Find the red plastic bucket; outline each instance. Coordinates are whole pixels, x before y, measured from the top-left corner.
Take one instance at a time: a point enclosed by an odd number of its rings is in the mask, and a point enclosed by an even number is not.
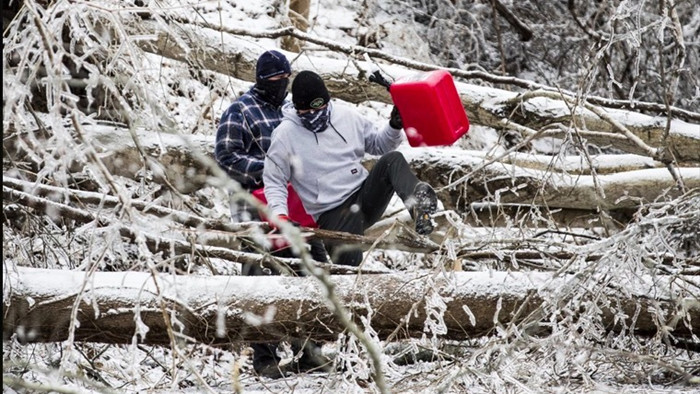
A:
[[[390,85],[389,90],[393,101],[400,113],[409,143],[412,147],[423,146],[431,146],[450,145],[469,131],[469,121],[456,89],[453,79],[450,73],[444,70],[431,71],[397,79]]]

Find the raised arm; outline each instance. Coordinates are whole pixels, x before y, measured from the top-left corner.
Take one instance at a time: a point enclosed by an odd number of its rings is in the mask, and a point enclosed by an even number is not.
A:
[[[379,129],[367,119],[363,118],[362,123],[364,129],[365,141],[365,148],[366,152],[376,155],[381,155],[397,149],[403,140],[403,134],[400,128],[393,128],[388,121],[381,129]]]

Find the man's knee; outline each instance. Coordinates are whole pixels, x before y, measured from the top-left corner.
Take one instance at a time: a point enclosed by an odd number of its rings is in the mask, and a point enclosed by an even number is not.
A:
[[[401,152],[396,151],[392,151],[383,155],[379,160],[378,162],[385,162],[389,163],[398,162],[402,162],[400,161],[406,162],[405,158]]]

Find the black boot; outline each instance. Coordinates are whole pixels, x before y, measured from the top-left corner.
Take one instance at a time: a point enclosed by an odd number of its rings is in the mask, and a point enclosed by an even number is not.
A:
[[[322,347],[315,343],[306,341],[303,345],[298,343],[299,346],[293,346],[298,348],[303,346],[302,355],[296,363],[296,370],[301,373],[308,372],[331,372],[333,361],[322,354]]]
[[[313,239],[308,241],[310,248],[310,252],[312,259],[318,262],[327,263],[328,261],[327,252],[324,244],[322,240],[318,239]]]
[[[419,182],[414,189],[413,197],[415,201],[413,205],[410,207],[409,211],[415,222],[415,229],[418,234],[427,235],[433,232],[434,228],[431,217],[437,210],[437,196],[433,188],[427,183],[423,182]]]
[[[250,345],[254,349],[253,358],[253,367],[256,373],[261,376],[273,379],[284,377],[289,375],[291,371],[286,368],[279,366],[280,359],[276,354],[277,344],[255,343]]]

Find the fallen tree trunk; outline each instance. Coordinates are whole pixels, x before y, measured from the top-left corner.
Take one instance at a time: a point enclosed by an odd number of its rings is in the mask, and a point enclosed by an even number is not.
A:
[[[460,225],[486,228],[507,227],[515,224],[533,228],[547,228],[554,222],[558,228],[567,229],[593,229],[600,228],[612,231],[618,231],[632,220],[635,209],[627,210],[616,210],[608,212],[596,212],[591,210],[563,209],[545,209],[534,206],[517,204],[472,203],[468,210],[455,221]],[[386,216],[365,231],[365,236],[372,237],[380,237],[388,231],[393,231],[392,227],[398,222],[404,226],[413,227],[415,223],[406,209]],[[437,244],[442,244],[444,239],[443,234],[455,226],[448,217],[456,213],[452,210],[446,210],[435,213],[432,218],[436,225],[436,231],[428,237]]]
[[[471,122],[499,129],[504,128],[504,118],[533,130],[556,124],[573,124],[585,131],[602,132],[617,134],[619,130],[611,122],[588,110],[579,110],[573,115],[570,106],[563,100],[547,99],[545,106],[536,96],[523,102],[519,93],[457,82],[457,89]],[[180,27],[191,34],[180,34],[176,39],[161,30],[155,40],[139,40],[139,44],[143,50],[252,82],[254,78],[256,57],[260,50],[258,46],[235,36],[247,34],[243,31],[206,24],[198,26],[180,20]],[[607,113],[645,143],[654,147],[664,146],[679,162],[700,162],[700,124],[673,120],[666,140],[666,120],[625,110],[609,109]],[[325,40],[313,40],[332,50],[348,54],[353,61],[324,59],[323,77],[333,97],[354,103],[370,100],[391,103],[391,99],[385,88],[369,81],[367,75],[376,65],[353,58],[368,52],[367,48],[355,47],[351,48]],[[434,66],[411,63],[395,58],[392,65],[382,65],[382,69],[393,78],[409,75],[417,70],[438,69]],[[608,138],[604,143],[632,153],[645,153],[625,138],[619,140]],[[157,26],[147,22],[133,27],[135,35],[151,35],[159,30]],[[314,60],[290,55],[295,60],[294,69],[315,69]],[[292,33],[295,29],[289,29],[285,32],[257,32],[252,36],[272,38]],[[222,43],[216,29],[232,34]],[[560,91],[551,88],[542,94],[549,95]],[[457,76],[462,75],[462,70],[448,70]],[[295,35],[300,39],[311,38],[303,33]],[[691,113],[691,117],[697,117],[698,113]]]
[[[571,175],[590,175],[594,172],[599,175],[609,174],[621,172],[663,167],[663,163],[656,161],[646,156],[629,154],[596,155],[591,157],[591,163],[587,162],[584,156],[557,156],[517,152],[513,152],[498,160],[498,162],[535,170],[567,173]],[[481,151],[465,151],[465,155],[481,158],[485,161],[493,159],[496,155]]]
[[[587,228],[602,227],[614,230],[631,219],[633,211],[616,210],[605,214],[589,210],[576,209],[537,210],[529,205],[487,204],[471,203],[469,214],[461,217],[464,224],[474,227],[501,227],[514,223],[526,223],[531,226],[541,226],[543,222],[540,217],[548,218],[564,228]],[[207,245],[231,247],[237,244],[235,238],[247,234],[259,227],[259,232],[268,232],[269,228],[263,224],[247,223],[232,223],[227,217],[220,219],[207,218],[183,211],[165,207],[138,200],[130,200],[130,206],[144,213],[162,218],[196,229],[194,236],[201,240],[197,242]],[[59,187],[25,181],[5,175],[3,179],[3,186],[54,202],[66,201],[79,206],[90,206],[114,209],[121,204],[118,198],[106,194]],[[367,230],[367,242],[358,242],[373,245],[377,239],[383,239],[385,243],[404,243],[408,246],[429,251],[434,249],[418,243],[384,236],[385,231],[390,230],[396,221],[408,223],[413,223],[407,212],[402,211],[398,214],[388,216]],[[347,239],[346,233],[328,232],[316,229],[317,237],[330,241]],[[438,224],[438,228],[448,228],[450,224],[443,215],[437,215],[433,218]],[[34,206],[45,211],[47,202],[40,207]],[[11,194],[8,194],[8,202],[12,200]],[[15,201],[26,205],[27,201]]]
[[[481,159],[475,158],[453,149],[426,148],[413,148],[403,151],[419,178],[428,180],[438,191],[438,195],[446,208],[464,212],[472,201],[495,201],[501,204],[528,204],[555,208],[584,209],[594,211],[635,208],[644,203],[654,202],[665,196],[671,198],[684,193],[676,187],[676,182],[666,169],[658,168],[630,171],[598,176],[584,175],[580,176],[528,169],[498,162],[489,164]],[[687,189],[700,188],[700,167],[678,168]]]
[[[660,168],[630,171],[599,176],[595,179],[590,175],[578,176],[570,165],[565,168],[571,174],[529,169],[499,162],[481,168],[488,160],[470,155],[468,151],[432,147],[428,148],[407,148],[402,150],[420,179],[430,180],[431,184],[441,190],[439,194],[445,208],[464,212],[472,201],[481,201],[498,193],[500,203],[544,205],[552,209],[561,208],[593,211],[636,208],[640,203],[654,201],[674,187],[675,182],[667,170]],[[157,140],[152,139],[149,132],[143,130],[136,133],[143,139],[140,144],[147,155],[155,159],[153,164],[160,167],[153,172],[155,180],[162,178],[182,192],[189,193],[210,185],[222,184],[223,180],[216,181],[209,166],[216,165],[211,159],[204,165],[197,157],[210,155],[213,150],[213,140],[209,138],[161,134]],[[113,127],[86,128],[85,132],[97,151],[102,154],[101,159],[107,169],[113,174],[137,179],[141,169],[141,156],[127,132],[121,133]],[[678,169],[683,176],[686,188],[690,189],[700,187],[700,169],[696,167],[685,167]],[[472,178],[456,181],[475,171]],[[599,194],[597,188],[604,192],[604,197]],[[510,161],[515,156],[511,155],[505,158]],[[372,159],[365,165],[372,166]],[[678,195],[672,191],[669,196]]]
[[[78,341],[128,344],[134,341],[150,344],[170,344],[169,332],[181,340],[225,345],[237,341],[275,341],[291,337],[307,337],[317,340],[333,340],[344,330],[325,300],[326,289],[310,277],[208,277],[157,275],[135,272],[109,273],[99,272],[87,276],[85,272],[17,267],[5,271],[3,315],[3,340],[16,335],[21,342],[63,341],[69,338],[71,321],[75,327],[73,338]],[[529,325],[535,333],[551,322],[545,309],[552,305],[555,309],[566,300],[552,297],[554,293],[577,286],[575,277],[555,277],[547,273],[455,272],[447,274],[421,273],[333,277],[334,291],[348,309],[352,309],[357,323],[371,311],[371,325],[381,338],[414,337],[434,334],[449,339],[462,339],[489,334],[497,327],[521,321],[530,315]],[[698,329],[682,322],[700,322],[700,309],[689,300],[673,298],[671,278],[646,278],[644,286],[634,287],[638,293],[608,293],[618,307],[613,311],[601,304],[601,322],[609,331],[633,326],[635,334],[649,336],[657,334],[656,320],[660,319],[675,336],[687,336]],[[443,326],[434,317],[426,318],[426,299],[438,296],[444,301]],[[657,298],[651,299],[645,294],[655,294]],[[76,305],[75,318],[70,315]]]

